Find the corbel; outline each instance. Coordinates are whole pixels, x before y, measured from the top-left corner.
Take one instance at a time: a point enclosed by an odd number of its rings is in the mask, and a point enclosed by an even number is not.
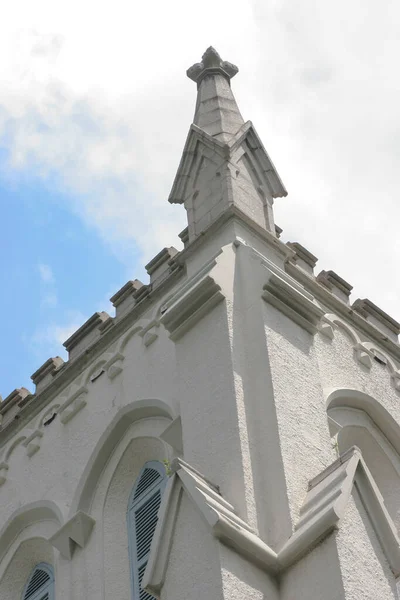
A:
[[[109,359],[104,366],[104,368],[107,372],[109,379],[114,379],[118,374],[122,372],[123,368],[123,363],[124,357],[121,353],[117,353]]]
[[[27,437],[23,443],[23,445],[26,449],[26,452],[29,457],[33,456],[40,448],[41,439],[43,436],[43,432],[39,430],[35,430],[31,435]]]
[[[7,463],[3,462],[1,462],[0,465],[0,486],[4,484],[6,480],[9,467]]]
[[[71,559],[77,545],[82,548],[84,548],[89,538],[95,522],[93,518],[82,511],[78,511],[75,515],[56,532],[48,541],[62,554],[60,555],[69,560]]]
[[[147,347],[151,345],[158,337],[158,329],[160,324],[157,320],[153,320],[143,327],[143,329],[139,333],[140,337],[142,337],[144,345]]]
[[[81,387],[72,394],[61,406],[59,410],[60,418],[61,422],[64,424],[68,423],[87,403],[85,396],[88,391],[86,387]]]
[[[367,368],[370,369],[372,365],[372,358],[370,358],[374,355],[361,343],[359,343],[354,346],[354,350],[355,356],[359,363],[363,365]]]

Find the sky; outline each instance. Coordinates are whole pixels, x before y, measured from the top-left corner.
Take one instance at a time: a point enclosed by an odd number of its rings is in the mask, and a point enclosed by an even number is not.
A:
[[[253,122],[290,195],[275,202],[275,217],[284,241],[298,241],[319,258],[317,270],[332,269],[354,286],[352,299],[367,297],[400,321],[399,163],[400,159],[400,3],[388,0],[339,0],[333,2],[274,0],[204,0],[200,3],[177,0],[149,2],[82,0],[13,0],[0,22],[0,159],[1,259],[0,392],[3,397],[22,385],[33,391],[30,375],[50,356],[66,357],[62,342],[98,309],[113,313],[109,298],[129,279],[147,280],[143,266],[164,246],[180,246],[178,234],[186,225],[185,208],[167,201],[194,110],[196,85],[185,76],[186,69],[199,60],[207,47],[212,44],[225,59],[239,66],[239,72],[231,84],[243,117]]]

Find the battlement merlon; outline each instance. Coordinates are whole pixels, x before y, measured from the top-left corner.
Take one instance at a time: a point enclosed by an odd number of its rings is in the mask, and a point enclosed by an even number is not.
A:
[[[36,388],[36,394],[42,389],[47,386],[52,379],[54,375],[64,364],[63,358],[57,356],[53,358],[50,358],[30,376]]]
[[[118,317],[127,310],[133,306],[136,302],[134,295],[137,291],[141,289],[144,285],[140,280],[136,279],[134,280],[130,280],[111,297],[109,301],[113,304],[116,313],[116,317]]]
[[[364,298],[365,299],[357,299],[352,305],[353,310],[354,310],[361,315],[369,322],[379,329],[394,341],[398,341],[398,336],[400,333],[400,324],[368,299]]]
[[[314,274],[314,269],[319,259],[298,242],[287,242],[287,246],[293,250],[295,254],[294,258],[294,262],[301,268],[312,275]]]
[[[346,281],[335,272],[331,270],[326,271],[322,270],[317,276],[317,281],[328,288],[334,294],[342,300],[347,303],[349,302],[349,299],[353,286]]]
[[[69,354],[69,359],[73,359],[85,349],[88,345],[92,344],[96,337],[100,336],[99,328],[103,323],[107,322],[112,318],[105,311],[94,313],[83,325],[66,340],[63,344]]]

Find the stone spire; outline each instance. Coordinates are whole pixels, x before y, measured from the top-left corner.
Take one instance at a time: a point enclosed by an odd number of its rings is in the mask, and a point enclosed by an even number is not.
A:
[[[213,47],[209,47],[203,55],[202,62],[195,64],[187,70],[187,76],[197,83],[198,90],[195,114],[193,123],[212,136],[222,141],[228,141],[240,128],[244,123],[244,121],[230,87],[230,79],[237,74],[238,68],[234,65],[221,59],[219,55]]]
[[[169,198],[170,203],[184,204],[187,211],[189,243],[204,232],[215,220],[232,216],[268,231],[275,237],[275,230],[272,207],[274,198],[288,195],[281,180],[251,122],[244,122],[230,87],[230,80],[239,71],[235,65],[222,60],[214,48],[209,47],[200,61],[187,70],[188,77],[197,83],[198,90],[195,114]]]

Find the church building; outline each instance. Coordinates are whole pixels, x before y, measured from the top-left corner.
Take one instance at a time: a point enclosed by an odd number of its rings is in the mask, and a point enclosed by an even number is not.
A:
[[[368,299],[350,299],[352,286],[333,270],[315,272],[317,257],[298,242],[282,242],[272,206],[288,193],[252,122],[243,119],[231,89],[231,80],[239,70],[210,47],[186,75],[198,86],[195,112],[168,200],[187,215],[187,228],[179,234],[184,249],[164,248],[146,265],[149,283],[130,280],[111,298],[116,316],[97,311],[64,343],[69,359],[49,358],[32,376],[35,392],[19,387],[0,403],[0,600],[316,600],[398,600],[396,582],[400,572],[400,324]]]

